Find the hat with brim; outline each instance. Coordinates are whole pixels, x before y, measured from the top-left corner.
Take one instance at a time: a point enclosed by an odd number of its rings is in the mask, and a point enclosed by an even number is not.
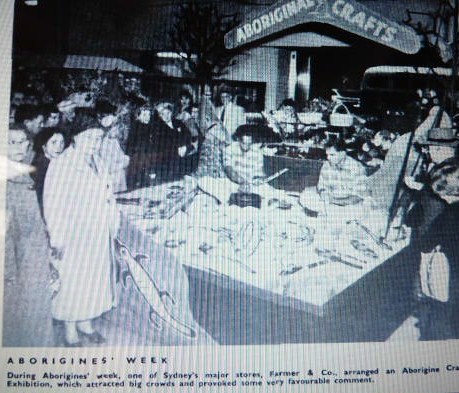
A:
[[[455,147],[459,146],[459,138],[454,128],[433,128],[428,132],[427,139],[422,145],[433,146],[440,146]]]

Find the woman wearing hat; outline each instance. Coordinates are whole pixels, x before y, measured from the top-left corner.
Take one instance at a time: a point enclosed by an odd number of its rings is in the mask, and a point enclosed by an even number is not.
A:
[[[427,135],[427,140],[419,143],[415,143],[413,149],[417,154],[417,159],[411,171],[412,172],[410,176],[405,177],[405,182],[408,187],[412,189],[421,189],[423,186],[423,181],[430,170],[434,168],[434,166],[444,161],[453,157],[457,157],[459,153],[459,139],[454,129],[452,128],[432,128]]]
[[[370,187],[373,199],[382,207],[389,209],[391,203],[397,187],[399,177],[403,168],[404,158],[407,153],[412,132],[407,132],[396,139],[389,150],[381,167],[375,174],[370,177]],[[452,127],[452,123],[447,113],[440,107],[434,91],[429,91],[429,99],[422,99],[423,111],[427,115],[424,119],[417,127],[414,131],[413,144],[418,143],[425,143],[431,130],[438,128],[448,129]],[[418,155],[411,145],[409,153],[404,175],[408,175],[412,172],[416,165]]]
[[[453,129],[447,129],[437,128],[429,131],[426,142],[419,145],[418,149],[422,149],[419,155],[420,164],[417,165],[421,168],[417,176],[409,176],[405,177],[405,185],[410,189],[413,203],[407,214],[407,224],[413,228],[412,236],[413,240],[425,234],[433,220],[441,213],[444,207],[444,202],[437,196],[432,193],[428,183],[431,175],[440,165],[459,158],[459,141]]]
[[[119,216],[112,194],[110,176],[98,154],[100,149],[104,133],[94,115],[87,111],[81,111],[75,120],[75,131],[72,144],[57,158],[50,163],[45,181],[44,192],[44,215],[47,225],[54,258],[54,264],[60,278],[60,287],[52,303],[53,318],[65,322],[65,345],[70,346],[80,346],[80,335],[94,343],[102,343],[106,340],[94,329],[92,321],[113,308],[114,296],[111,277],[112,271],[110,252],[110,243],[118,228]]]

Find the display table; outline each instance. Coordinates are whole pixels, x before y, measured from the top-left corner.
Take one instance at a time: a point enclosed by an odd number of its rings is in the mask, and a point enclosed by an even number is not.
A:
[[[173,183],[135,191],[122,197],[140,202],[121,206],[125,225],[119,240],[127,244],[132,233],[141,233],[158,256],[157,260],[148,260],[149,264],[162,267],[144,278],[158,277],[154,286],[162,286],[161,292],[176,293],[174,297],[175,306],[182,304],[174,315],[186,325],[190,325],[189,308],[193,311],[194,318],[217,342],[230,344],[249,343],[352,341],[378,341],[385,338],[377,331],[356,332],[355,318],[365,319],[380,307],[374,306],[386,297],[392,297],[389,286],[397,283],[391,277],[399,268],[408,244],[407,239],[390,243],[390,249],[377,244],[353,220],[360,222],[377,233],[384,228],[385,218],[381,211],[368,212],[365,208],[343,209],[339,215],[313,218],[306,215],[294,195],[265,185],[254,190],[263,198],[261,208],[230,206],[226,203],[231,193],[235,191],[235,185],[227,180],[204,178],[197,183]],[[195,191],[184,212],[180,210],[168,219],[160,218],[166,205],[181,195]],[[267,312],[273,318],[289,325],[290,329],[300,323],[294,332],[281,334],[271,322],[259,319]],[[189,294],[183,275],[185,270],[191,283]],[[265,329],[275,329],[265,334],[259,334]],[[133,254],[142,252],[140,245]],[[345,317],[352,310],[352,319]],[[336,325],[335,331],[326,330]],[[247,307],[254,310],[247,314]],[[175,326],[176,331],[184,326]],[[347,337],[352,333],[356,338]],[[360,312],[367,313],[358,317]]]

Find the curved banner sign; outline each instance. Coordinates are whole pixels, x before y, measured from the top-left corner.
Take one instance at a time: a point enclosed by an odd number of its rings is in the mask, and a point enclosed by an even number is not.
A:
[[[316,22],[329,24],[408,54],[415,54],[421,47],[420,37],[411,29],[385,17],[363,5],[353,0],[283,0],[275,3],[264,10],[248,17],[244,22],[226,34],[225,39],[225,44],[228,49],[232,49],[300,24]]]

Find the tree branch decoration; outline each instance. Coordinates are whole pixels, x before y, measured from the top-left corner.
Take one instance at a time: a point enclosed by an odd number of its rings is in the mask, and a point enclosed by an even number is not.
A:
[[[227,15],[221,13],[215,5],[201,5],[196,1],[191,2],[180,6],[174,16],[175,22],[170,32],[171,41],[175,52],[184,60],[189,70],[198,79],[203,83],[207,83],[214,78],[225,74],[228,68],[235,64],[235,56],[238,52],[226,49],[224,43],[224,37],[226,33],[239,24],[237,14]]]
[[[458,17],[452,0],[439,0],[436,9],[430,12],[422,12],[407,10],[408,18],[403,22],[413,28],[417,33],[423,37],[425,45],[436,50],[445,64],[453,60],[455,50],[454,46],[458,46],[458,41],[457,32],[455,35],[453,26],[454,22],[454,18]],[[419,19],[425,19],[424,23]]]
[[[451,76],[447,86],[445,86],[449,97],[445,95],[444,100],[449,99],[449,108],[452,114],[457,108],[456,103],[459,99],[457,88],[457,76],[459,68],[459,35],[458,31],[459,15],[459,0],[437,0],[436,7],[432,12],[419,12],[407,10],[408,19],[403,22],[413,28],[417,33],[423,37],[425,46],[434,49],[439,55],[443,63],[447,64],[451,69]]]

